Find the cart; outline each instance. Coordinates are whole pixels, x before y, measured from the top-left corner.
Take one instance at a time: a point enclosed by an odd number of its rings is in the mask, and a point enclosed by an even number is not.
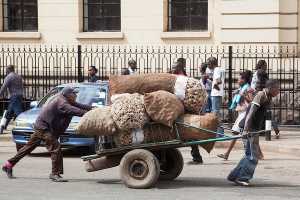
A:
[[[155,185],[158,180],[172,180],[178,177],[182,171],[184,165],[184,161],[181,152],[176,148],[186,147],[194,145],[199,145],[212,142],[216,142],[240,139],[248,136],[242,135],[229,135],[206,129],[197,127],[180,122],[175,122],[175,123],[173,128],[177,138],[171,140],[165,141],[158,139],[153,142],[123,146],[118,146],[108,149],[98,149],[95,155],[84,156],[82,157],[83,161],[89,161],[103,157],[111,157],[118,160],[117,165],[119,165],[121,179],[126,186],[130,188],[142,189],[149,188]],[[207,133],[214,134],[216,137],[209,139],[202,140],[182,141],[178,126],[182,126],[207,132]],[[250,134],[258,134],[266,131],[251,132]]]

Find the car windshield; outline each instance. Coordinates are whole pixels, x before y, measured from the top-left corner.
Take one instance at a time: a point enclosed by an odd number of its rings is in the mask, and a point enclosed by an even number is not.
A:
[[[77,87],[77,88],[79,91],[77,95],[77,99],[76,100],[78,103],[90,105],[97,106],[105,105],[106,100],[106,96],[107,92],[105,88],[102,88],[98,86],[91,86],[89,87]],[[51,90],[44,98],[43,97],[39,103],[38,107],[42,107],[42,106],[51,102],[59,93],[63,88],[64,87],[58,87]]]

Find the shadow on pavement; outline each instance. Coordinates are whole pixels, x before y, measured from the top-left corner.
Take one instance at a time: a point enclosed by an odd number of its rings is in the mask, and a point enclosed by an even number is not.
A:
[[[228,181],[224,178],[198,177],[190,178],[186,178],[182,177],[182,178],[172,181],[159,181],[156,188],[161,189],[171,189],[184,188],[205,187],[217,187],[226,188],[239,187],[241,186],[237,186],[233,183]],[[275,183],[265,182],[262,180],[256,180],[258,181],[253,181],[251,186],[248,187],[253,188],[263,188],[288,187],[299,188],[300,190],[300,185],[293,185],[289,183]]]

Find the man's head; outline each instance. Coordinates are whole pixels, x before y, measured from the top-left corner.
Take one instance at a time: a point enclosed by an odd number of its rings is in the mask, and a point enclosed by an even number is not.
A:
[[[218,66],[218,62],[217,58],[213,57],[211,57],[207,59],[207,63],[209,68],[212,69],[213,69]]]
[[[128,62],[128,66],[133,70],[135,71],[137,68],[137,64],[135,60],[134,59],[130,59]]]
[[[98,71],[96,67],[94,66],[90,66],[88,70],[88,72],[89,76],[93,76],[96,75],[96,74]]]
[[[180,68],[181,66],[185,71],[186,65],[186,59],[184,58],[178,58],[176,62],[179,66],[180,64]]]
[[[62,89],[61,93],[68,101],[68,102],[72,104],[73,103],[75,103],[78,91],[78,90],[75,89],[77,88],[68,87],[66,87]]]
[[[243,85],[247,83],[250,84],[251,84],[252,76],[252,72],[249,70],[245,70],[244,72],[240,73],[240,77],[238,81],[239,85]]]
[[[259,60],[256,65],[256,70],[262,69],[262,70],[266,71],[267,69],[267,62],[264,60]]]
[[[278,80],[271,79],[269,80],[268,80],[266,84],[266,88],[269,90],[269,94],[273,97],[276,97],[280,92],[280,84]]]
[[[6,68],[6,74],[8,74],[15,71],[15,66],[13,65],[8,65]]]

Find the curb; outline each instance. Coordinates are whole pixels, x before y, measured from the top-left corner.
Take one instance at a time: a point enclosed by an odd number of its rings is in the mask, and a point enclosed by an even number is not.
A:
[[[295,156],[300,157],[300,148],[290,147],[282,143],[277,143],[274,141],[260,141],[262,152],[269,152],[276,153],[289,154]],[[215,148],[228,148],[230,143],[231,142],[225,141],[227,142],[218,142],[215,144]],[[234,147],[236,149],[243,149],[244,147],[242,142],[241,141],[237,141]]]
[[[4,134],[6,133],[0,135],[0,142],[5,142],[12,141],[12,135],[10,134]]]

